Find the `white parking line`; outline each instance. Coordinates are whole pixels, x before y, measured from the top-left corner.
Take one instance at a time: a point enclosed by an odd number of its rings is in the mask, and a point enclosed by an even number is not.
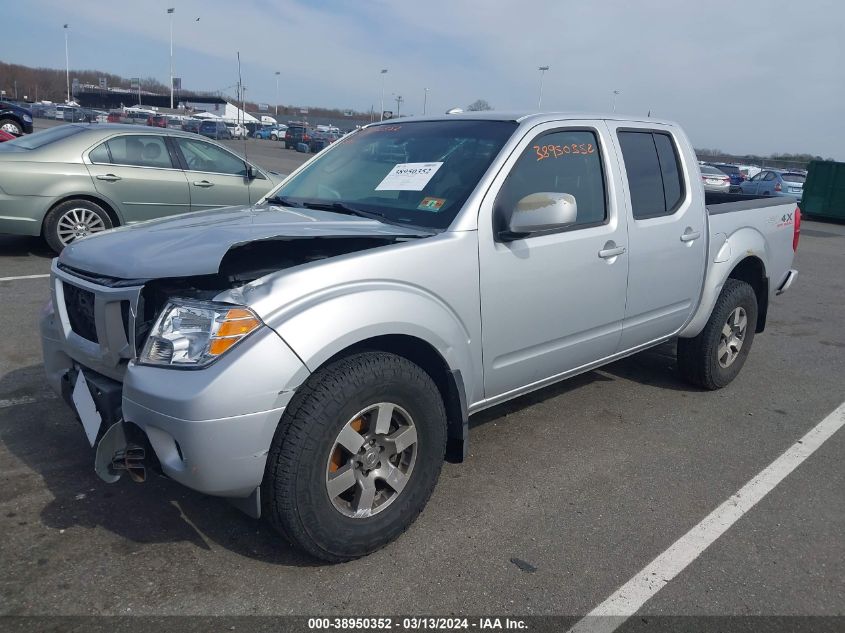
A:
[[[51,274],[36,274],[34,275],[28,275],[8,277],[0,277],[0,282],[9,281],[45,278],[49,278]]]
[[[0,400],[0,409],[19,405],[30,404],[37,402],[37,399],[31,396],[23,396],[18,398],[4,399]]]
[[[843,403],[732,496],[656,558],[648,565],[571,628],[568,633],[610,633],[622,624],[694,560],[757,503],[762,499],[845,424],[845,403]]]

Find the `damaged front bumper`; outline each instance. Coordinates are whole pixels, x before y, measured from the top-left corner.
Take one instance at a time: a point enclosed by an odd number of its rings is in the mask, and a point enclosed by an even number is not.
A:
[[[192,489],[212,495],[252,501],[249,508],[239,505],[251,514],[258,514],[257,490],[262,480],[268,451],[280,419],[295,390],[308,375],[307,369],[273,329],[264,327],[234,350],[206,368],[189,370],[144,366],[131,361],[126,364],[122,382],[106,376],[83,365],[84,356],[76,354],[64,338],[57,312],[45,311],[40,324],[46,376],[52,388],[73,406],[72,393],[78,371],[82,371],[102,421],[97,438],[98,445],[113,425],[122,424],[130,445],[129,459],[138,459],[137,447],[145,450],[149,462],[167,476]]]

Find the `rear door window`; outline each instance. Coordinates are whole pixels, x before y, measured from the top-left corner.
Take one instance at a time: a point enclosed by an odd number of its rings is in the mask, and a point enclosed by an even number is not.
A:
[[[638,220],[670,215],[677,210],[684,198],[684,182],[677,151],[670,135],[651,131],[629,131],[618,132],[619,139],[627,174],[633,217]]]
[[[107,140],[112,164],[123,165],[162,168],[174,168],[169,153],[162,137],[153,135],[124,135]]]
[[[798,183],[802,184],[806,182],[806,177],[802,174],[786,173],[782,175],[782,180],[792,183]]]

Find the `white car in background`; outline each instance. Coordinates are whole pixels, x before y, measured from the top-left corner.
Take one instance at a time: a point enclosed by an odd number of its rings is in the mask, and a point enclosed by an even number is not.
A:
[[[232,124],[227,124],[233,138],[238,139],[242,139],[248,137],[248,131],[244,125],[238,124],[230,125]]]

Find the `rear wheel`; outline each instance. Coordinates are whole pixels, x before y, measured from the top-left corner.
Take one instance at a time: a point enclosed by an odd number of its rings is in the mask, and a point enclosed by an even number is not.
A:
[[[677,357],[680,374],[690,383],[711,390],[722,388],[731,382],[739,373],[750,351],[754,337],[757,318],[757,299],[754,290],[748,283],[732,278],[727,280],[705,327],[697,337],[687,339],[679,338],[677,345]]]
[[[45,240],[55,252],[60,253],[63,248],[77,239],[112,228],[113,224],[107,212],[100,206],[88,200],[69,200],[54,207],[46,216],[43,231]]]
[[[337,361],[311,376],[297,393],[285,413],[269,453],[262,493],[270,520],[291,541],[315,557],[332,562],[348,561],[375,551],[402,534],[424,508],[438,478],[445,453],[446,419],[443,403],[434,382],[424,370],[404,358],[382,352],[366,352]]]

